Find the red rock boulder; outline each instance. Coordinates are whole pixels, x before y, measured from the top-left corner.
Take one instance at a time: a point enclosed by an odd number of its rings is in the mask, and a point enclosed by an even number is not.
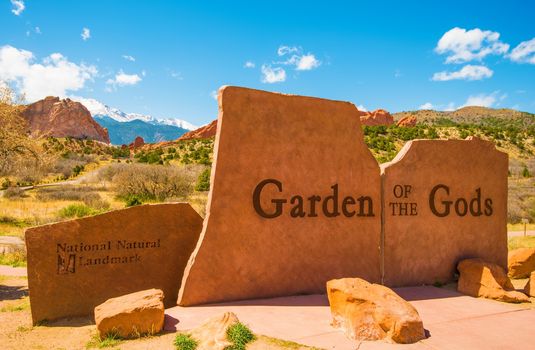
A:
[[[360,116],[360,120],[362,125],[371,126],[388,126],[394,124],[394,120],[392,115],[388,111],[381,109],[379,109],[372,112],[366,112],[366,114]]]
[[[510,251],[508,255],[508,273],[509,277],[517,279],[521,278],[525,278],[529,277],[532,272],[535,271],[535,248],[521,248]]]
[[[83,139],[90,139],[106,143],[110,143],[109,135],[107,130],[99,125],[92,117],[89,111],[81,103],[66,99],[61,100],[57,97],[47,97],[43,99],[27,106],[22,113],[23,116],[28,123],[30,133],[36,137],[44,137],[48,136],[59,137],[71,137]]]
[[[141,147],[145,145],[144,139],[142,137],[138,136],[137,136],[134,141],[134,142],[129,145],[129,148],[134,149],[140,148]]]
[[[376,284],[372,284],[362,279],[356,278],[345,278],[327,281],[327,291],[331,312],[333,318],[332,325],[338,328],[342,328],[348,338],[359,340],[372,340],[387,339],[399,343],[413,343],[425,338],[425,333],[422,321],[417,311],[413,306],[387,287]]]
[[[182,140],[197,139],[204,139],[208,138],[215,137],[217,130],[217,120],[215,120],[210,123],[195,130],[187,132],[178,139],[178,141]]]
[[[417,122],[417,120],[415,116],[408,116],[401,119],[397,122],[397,126],[404,127],[412,127],[416,126]]]
[[[535,271],[531,273],[527,283],[524,289],[524,293],[531,297],[535,297]]]

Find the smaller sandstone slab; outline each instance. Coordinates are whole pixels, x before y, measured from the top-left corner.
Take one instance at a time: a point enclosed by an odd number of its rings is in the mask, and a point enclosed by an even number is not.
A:
[[[333,320],[332,325],[337,328],[342,328],[349,338],[359,340],[371,340],[388,339],[398,343],[413,343],[425,338],[425,334],[422,321],[417,311],[413,306],[387,287],[376,284],[372,284],[362,279],[356,278],[344,278],[327,281],[327,292]]]
[[[524,293],[530,296],[531,297],[535,297],[535,271],[533,272],[532,272],[528,281],[524,289]]]
[[[530,276],[531,272],[535,271],[535,248],[521,248],[510,251],[508,255],[508,267],[509,271],[508,276],[515,279],[526,278]]]
[[[164,294],[162,290],[156,289],[151,289],[129,294],[119,297],[109,299],[95,308],[95,321],[100,337],[103,338],[108,334],[116,334],[122,338],[126,338],[137,337],[144,334],[156,334],[162,330],[164,322],[164,306],[163,302]]]
[[[197,345],[196,350],[223,350],[232,345],[232,344],[227,338],[227,332],[228,328],[239,322],[237,316],[231,312],[225,312],[224,314],[216,316],[210,319],[202,325],[188,333],[198,342]]]
[[[460,273],[460,277],[458,283],[458,291],[465,294],[475,297],[482,297],[505,302],[515,303],[530,302],[528,297],[524,294],[515,290],[504,269],[497,264],[486,262],[481,259],[476,258],[462,260],[457,267]]]

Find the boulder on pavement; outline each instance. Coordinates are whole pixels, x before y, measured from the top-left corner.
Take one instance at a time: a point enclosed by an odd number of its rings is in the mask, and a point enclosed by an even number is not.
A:
[[[531,272],[535,271],[535,248],[521,248],[510,251],[508,255],[508,276],[515,279],[526,278],[530,276]]]
[[[467,259],[463,260],[457,265],[460,275],[457,288],[459,292],[475,297],[482,297],[505,302],[516,303],[529,302],[529,298],[524,294],[515,290],[504,269],[499,265],[483,261],[482,259],[475,258],[473,259]]]
[[[535,271],[531,273],[527,283],[524,289],[524,293],[531,297],[535,297]]]
[[[425,334],[422,321],[417,311],[413,306],[387,287],[376,284],[372,284],[360,278],[344,278],[327,281],[327,292],[333,320],[332,325],[338,328],[342,328],[349,338],[360,340],[369,340],[388,339],[398,343],[413,343],[425,338]]]
[[[103,338],[108,334],[115,334],[122,338],[126,338],[137,337],[144,334],[156,334],[162,330],[164,322],[164,303],[163,305],[164,294],[162,290],[156,289],[150,289],[114,298],[109,299],[95,308],[95,321],[100,337]]]

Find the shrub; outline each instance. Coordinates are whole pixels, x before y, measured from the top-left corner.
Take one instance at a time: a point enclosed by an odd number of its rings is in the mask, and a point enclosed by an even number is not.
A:
[[[176,336],[173,344],[174,344],[177,350],[194,350],[197,348],[198,342],[194,339],[188,334],[183,334],[181,333]]]
[[[139,164],[130,164],[120,169],[113,177],[113,181],[119,198],[127,200],[133,196],[143,202],[152,200],[163,201],[169,198],[184,198],[191,194],[193,190],[193,185],[201,169],[199,166],[181,167],[169,166],[161,167]]]
[[[132,196],[128,196],[126,199],[125,197],[126,207],[130,207],[139,205],[143,204],[141,200],[137,196],[133,195]]]
[[[0,254],[0,265],[8,265],[13,267],[17,267],[26,266],[27,262],[27,259],[25,250],[21,249],[10,253]]]
[[[254,335],[249,328],[240,322],[238,322],[227,329],[227,339],[234,344],[225,348],[227,350],[245,350],[247,344],[255,339]]]
[[[211,172],[210,168],[207,168],[199,175],[195,188],[196,191],[209,191],[210,187],[210,178]]]
[[[8,187],[4,192],[4,197],[10,199],[18,199],[22,198],[27,197],[24,190],[19,187]]]
[[[522,172],[522,177],[527,178],[531,177],[532,176],[529,170],[526,166],[524,166]]]
[[[60,210],[59,215],[62,218],[72,218],[76,217],[79,218],[96,214],[98,212],[84,204],[72,204]]]

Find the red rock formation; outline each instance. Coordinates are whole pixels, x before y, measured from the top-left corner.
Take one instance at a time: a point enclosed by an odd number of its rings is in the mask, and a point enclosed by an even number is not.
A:
[[[384,125],[386,126],[394,124],[393,116],[387,111],[382,109],[379,109],[372,112],[365,112],[364,116],[361,111],[360,121],[362,125],[371,126],[375,126]]]
[[[30,133],[34,136],[39,137],[53,136],[54,137],[64,137],[85,138],[110,143],[109,135],[107,130],[99,125],[92,117],[89,111],[81,103],[66,99],[61,100],[57,97],[47,97],[43,99],[27,106],[22,114],[29,124]]]
[[[142,137],[138,136],[137,136],[134,141],[134,142],[129,145],[129,148],[134,149],[140,148],[141,147],[145,145],[144,139]]]
[[[217,127],[217,120],[215,120],[211,122],[211,123],[192,131],[190,131],[181,136],[178,140],[199,139],[206,138],[210,138],[215,136],[216,135]]]
[[[397,122],[397,126],[404,127],[413,127],[416,125],[417,121],[416,117],[414,116],[407,116],[401,119]]]

